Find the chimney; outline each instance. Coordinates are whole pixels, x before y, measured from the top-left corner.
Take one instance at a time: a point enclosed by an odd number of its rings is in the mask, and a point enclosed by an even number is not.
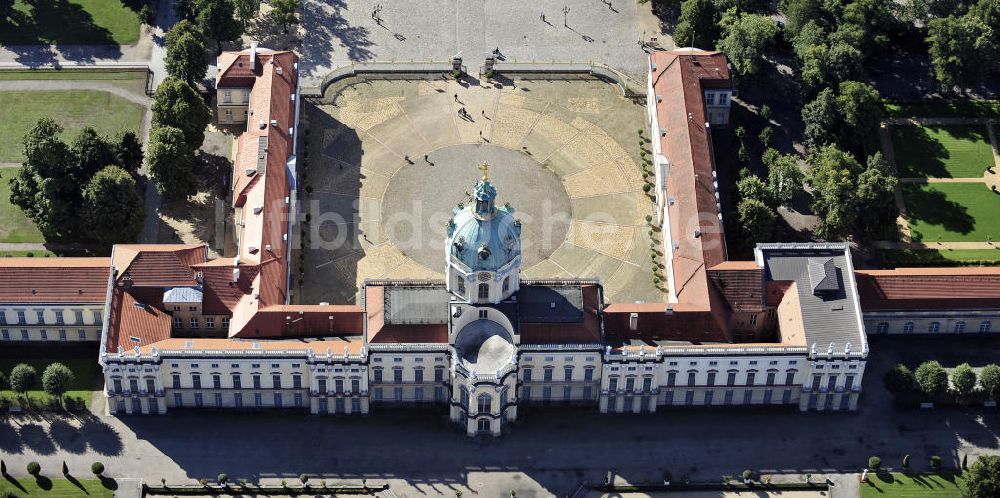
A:
[[[632,331],[637,331],[638,327],[638,317],[639,319],[638,313],[631,313],[629,317],[629,329]]]
[[[238,282],[240,274],[240,270],[237,268],[233,268],[232,273],[232,282]]]
[[[256,71],[256,62],[257,46],[257,42],[252,42],[250,49],[250,56],[251,70]]]

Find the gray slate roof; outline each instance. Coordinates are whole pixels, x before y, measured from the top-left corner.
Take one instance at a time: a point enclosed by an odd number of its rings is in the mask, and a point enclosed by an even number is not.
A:
[[[766,279],[777,281],[796,281],[807,345],[811,348],[815,343],[817,352],[825,353],[832,342],[836,353],[841,355],[849,342],[853,353],[863,351],[866,343],[849,251],[845,244],[759,244],[756,250],[758,261],[763,261]]]
[[[442,284],[433,286],[386,286],[384,293],[384,319],[386,324],[443,324],[448,323],[448,304],[450,300],[450,295]]]
[[[201,290],[195,288],[185,287],[176,287],[168,289],[164,294],[163,299],[163,303],[201,303],[203,294]]]

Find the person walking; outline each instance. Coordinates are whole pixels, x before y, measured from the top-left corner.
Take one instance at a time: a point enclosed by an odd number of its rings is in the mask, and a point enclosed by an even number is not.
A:
[[[454,100],[455,102],[459,102],[458,96],[456,92],[454,95]]]

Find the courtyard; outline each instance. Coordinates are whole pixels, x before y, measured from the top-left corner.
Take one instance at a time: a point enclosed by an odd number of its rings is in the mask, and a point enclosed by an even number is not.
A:
[[[661,301],[665,293],[652,282],[654,268],[650,250],[654,235],[645,217],[652,214],[652,199],[643,190],[637,130],[644,126],[644,107],[622,97],[617,86],[596,80],[515,80],[499,84],[441,79],[341,81],[328,88],[323,98],[305,105],[303,125],[308,144],[299,169],[305,189],[301,288],[296,294],[300,303],[350,303],[365,279],[443,279],[445,229],[454,209],[469,200],[469,193],[482,174],[480,164],[488,161],[490,179],[498,191],[498,204],[509,203],[522,223],[523,279],[572,278],[601,279],[608,302]]]

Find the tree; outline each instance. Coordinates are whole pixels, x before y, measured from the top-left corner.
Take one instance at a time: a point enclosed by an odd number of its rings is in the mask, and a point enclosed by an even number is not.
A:
[[[771,192],[767,185],[758,177],[752,174],[746,174],[737,181],[737,191],[740,197],[740,200],[753,199],[757,200],[768,206],[772,205]]]
[[[67,172],[76,185],[85,185],[89,179],[106,166],[116,163],[117,159],[114,152],[114,145],[100,135],[92,127],[84,127],[71,145],[71,149],[76,160],[67,164]]]
[[[713,47],[718,34],[717,29],[717,12],[712,0],[684,0],[681,6],[681,12],[675,32],[674,38],[678,47]]]
[[[786,24],[786,28],[793,37],[799,35],[804,26],[810,22],[820,18],[822,11],[822,4],[821,0],[781,0],[781,10],[785,15],[787,20]]]
[[[11,372],[9,381],[11,389],[19,393],[23,396],[36,385],[37,377],[37,372],[35,368],[25,363],[20,363],[13,368]]]
[[[737,207],[738,221],[745,234],[746,240],[756,242],[771,242],[777,225],[777,212],[759,199],[749,198],[745,198],[739,202]]]
[[[989,399],[996,401],[999,396],[1000,398],[1000,366],[993,364],[987,364],[981,371],[979,377],[979,383]]]
[[[875,88],[868,84],[855,81],[846,81],[839,84],[839,94],[835,99],[837,108],[840,112],[841,134],[843,144],[861,144],[863,151],[868,152],[877,149],[878,139],[878,130],[883,114],[883,109],[881,96]]]
[[[74,379],[74,375],[70,369],[61,363],[52,363],[45,368],[42,377],[42,386],[44,391],[48,394],[61,399],[72,383]]]
[[[945,87],[950,88],[957,86],[978,83],[994,70],[996,66],[995,58],[997,49],[993,43],[993,30],[980,18],[974,15],[952,16],[934,19],[929,22],[928,36],[929,52],[936,79]]]
[[[724,51],[737,74],[747,77],[759,74],[763,67],[765,53],[779,30],[772,19],[768,16],[758,14],[742,13],[737,13],[735,9],[731,9],[724,14],[720,23],[723,28],[722,38],[718,43],[718,48]]]
[[[155,13],[152,8],[149,4],[145,4],[139,11],[138,15],[140,23],[147,26],[153,26],[155,23]]]
[[[889,34],[899,29],[899,22],[891,7],[891,3],[883,0],[854,0],[845,5],[841,18],[841,23],[837,31],[845,30],[845,27],[856,30],[860,39],[860,43],[854,45],[867,54],[872,54],[889,43]]]
[[[798,157],[792,154],[781,155],[774,149],[769,148],[763,153],[762,160],[768,170],[767,188],[770,192],[771,198],[777,205],[788,205],[796,195],[802,192],[804,175],[798,163]]]
[[[831,143],[839,126],[839,113],[835,96],[832,89],[826,87],[813,100],[802,107],[802,118],[804,125],[804,139],[811,146],[817,146]]]
[[[894,222],[898,213],[894,195],[898,179],[891,173],[888,165],[879,151],[878,152],[868,158],[866,168],[858,177],[854,198],[856,205],[856,226],[860,234],[876,237],[883,233],[883,229]]]
[[[41,470],[40,464],[34,461],[30,461],[26,466],[26,469],[29,474],[34,476],[38,476],[40,474]]]
[[[114,143],[114,153],[116,160],[116,164],[134,176],[137,174],[142,165],[143,157],[142,145],[137,135],[134,131],[128,130],[120,133],[117,137]]]
[[[173,9],[176,16],[179,20],[185,20],[194,21],[196,16],[196,12],[194,0],[174,0]]]
[[[856,176],[861,170],[860,164],[849,154],[833,146],[827,145],[811,152],[808,162],[811,166],[806,176],[806,180],[813,192],[812,210],[820,218],[816,231],[820,236],[827,239],[838,238],[848,235],[854,227],[856,208],[854,197]]]
[[[194,159],[190,148],[185,141],[184,134],[180,129],[168,126],[161,126],[154,129],[150,136],[148,147],[148,167],[151,178],[159,192],[170,198],[181,199],[194,194],[197,188],[197,183],[194,172]]]
[[[245,30],[249,23],[255,19],[259,11],[261,0],[234,0],[234,5],[236,16],[242,24]]]
[[[912,394],[916,388],[916,380],[912,371],[903,364],[897,364],[885,373],[883,379],[883,383],[888,391],[898,398]]]
[[[961,498],[987,498],[1000,496],[1000,456],[996,455],[981,455],[973,464],[968,471],[963,473],[964,479],[961,486]]]
[[[72,225],[79,202],[79,192],[71,177],[67,173],[67,167],[73,160],[73,154],[69,147],[58,137],[64,129],[49,118],[43,118],[23,137],[25,161],[15,176],[10,181],[10,202],[21,209],[39,228],[46,235],[58,234]]]
[[[976,375],[968,363],[964,363],[957,366],[953,371],[951,375],[951,382],[954,387],[957,394],[963,397],[970,395],[974,392],[977,380]]]
[[[191,85],[203,79],[206,73],[209,61],[204,36],[198,28],[188,21],[184,20],[174,25],[165,36],[166,55],[165,60],[165,68],[170,76],[183,80]]]
[[[289,26],[298,24],[298,19],[296,18],[295,11],[298,5],[298,0],[271,0],[270,4],[272,8],[268,15],[270,22],[281,26],[284,33],[288,33]]]
[[[145,217],[145,208],[142,196],[138,193],[135,179],[122,168],[112,165],[103,169],[94,176],[84,189],[84,218],[87,222],[89,229],[97,240],[106,245],[133,242],[141,231]]]
[[[167,126],[177,128],[183,132],[185,142],[192,153],[202,145],[204,138],[204,132],[211,118],[211,112],[201,97],[189,84],[177,78],[167,77],[156,90],[152,107],[152,122],[154,127],[160,127]]]
[[[4,372],[0,371],[0,390],[5,390],[7,386],[7,382],[6,376]]]
[[[948,392],[948,377],[947,373],[941,365],[936,361],[926,361],[919,366],[915,372],[915,378],[922,393],[932,399],[942,398]]]
[[[0,0],[0,21],[5,20],[13,11],[14,4],[14,0]]]
[[[237,19],[232,0],[195,0],[196,22],[206,36],[216,41],[220,53],[221,51],[221,42],[236,41],[243,33],[243,27]]]

